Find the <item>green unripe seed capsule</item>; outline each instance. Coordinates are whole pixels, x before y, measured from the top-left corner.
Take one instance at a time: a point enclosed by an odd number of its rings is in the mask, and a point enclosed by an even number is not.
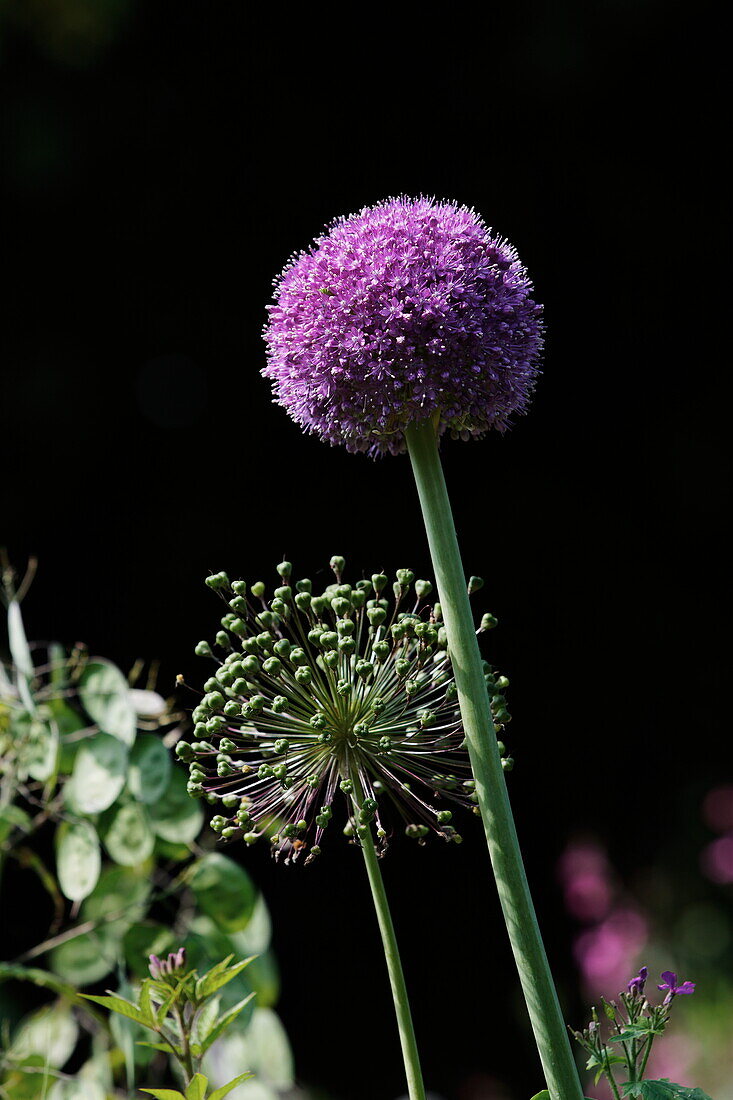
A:
[[[481,631],[495,628],[498,624],[498,619],[490,613],[486,613],[481,617],[480,627]]]
[[[281,586],[275,589],[274,595],[277,599],[288,602],[292,599],[292,588],[286,584],[285,586]]]
[[[375,593],[379,593],[384,589],[388,582],[388,577],[383,574],[372,574],[371,581]]]
[[[229,628],[231,632],[241,637],[245,636],[247,632],[247,627],[245,622],[239,618],[234,618],[230,623]]]
[[[288,658],[291,648],[291,644],[288,639],[283,638],[278,640],[273,647],[274,653],[279,657],[283,658]]]
[[[343,793],[349,794],[353,792],[353,783],[349,780],[342,780],[340,783],[340,788]]]
[[[231,794],[223,795],[222,802],[226,808],[231,809],[235,808],[239,804],[240,800],[239,796]]]
[[[396,574],[397,580],[402,589],[407,588],[411,585],[415,578],[414,574],[411,570],[405,569],[397,569]]]
[[[207,586],[214,590],[222,590],[229,587],[229,578],[225,572],[220,572],[210,576],[205,579]]]
[[[226,630],[231,629],[231,624],[238,619],[232,612],[228,612],[222,617],[220,621],[222,627]]]
[[[234,751],[237,751],[237,746],[233,741],[226,737],[221,739],[219,747],[220,752],[226,753]]]
[[[298,683],[302,685],[308,685],[312,682],[313,676],[311,669],[307,665],[296,669],[295,674],[295,678]]]
[[[327,601],[324,597],[316,596],[311,599],[311,609],[316,615],[320,616],[327,606]]]
[[[186,762],[193,758],[193,752],[190,744],[184,741],[181,741],[177,743],[175,750],[176,756],[183,761]]]
[[[467,586],[469,595],[470,595],[484,587],[484,581],[482,578],[475,576],[471,576]]]
[[[338,616],[344,616],[352,609],[352,605],[350,599],[343,597],[336,597],[331,600],[331,606],[334,613]]]
[[[350,637],[343,637],[339,639],[338,646],[340,651],[348,655],[354,653],[356,649],[356,641]]]
[[[195,655],[206,657],[213,656],[213,652],[208,641],[202,640],[195,646]]]
[[[448,824],[452,819],[452,815],[451,811],[445,810],[438,812],[436,818],[438,824],[443,825]]]
[[[338,635],[342,637],[345,636],[350,636],[354,634],[355,628],[355,623],[350,619],[339,619],[336,624]]]
[[[247,583],[242,580],[238,580],[231,583],[231,587],[236,595],[242,597],[246,596],[247,590]]]
[[[219,687],[219,682],[216,677],[210,677],[205,681],[204,686],[205,691],[211,693],[216,692]]]
[[[323,650],[327,651],[335,649],[338,643],[338,634],[333,631],[322,631],[319,641],[319,644]]]
[[[345,559],[341,556],[333,556],[330,560],[330,566],[336,575],[338,579],[345,569]]]
[[[223,630],[218,632],[217,633],[215,639],[217,645],[222,648],[228,649],[232,648],[231,642],[227,633]]]
[[[334,650],[324,653],[322,659],[325,666],[329,668],[335,668],[339,662],[339,653]]]
[[[512,772],[514,765],[514,759],[510,756],[503,758],[501,762],[503,770],[507,772]]]
[[[266,673],[271,676],[276,676],[282,671],[283,667],[282,662],[277,657],[273,656],[264,661],[263,668]]]
[[[235,701],[231,700],[224,705],[224,714],[228,717],[237,718],[241,712],[241,705]]]
[[[233,682],[232,689],[237,695],[242,696],[246,694],[248,690],[248,681],[243,677],[239,677]]]
[[[275,752],[278,754],[282,754],[287,752],[289,748],[289,740],[285,738],[281,738],[276,740],[273,747]]]
[[[427,580],[417,580],[415,583],[415,593],[420,599],[428,597],[433,592],[433,586],[431,582]]]
[[[368,608],[367,615],[369,621],[372,626],[379,626],[386,620],[386,611],[383,609],[378,607]]]
[[[264,651],[268,651],[272,649],[275,641],[274,636],[268,631],[264,631],[256,636],[256,642],[260,649]]]
[[[284,578],[290,578],[292,571],[292,563],[286,561],[282,561],[276,568],[279,575]]]
[[[312,583],[309,578],[304,578],[298,581],[297,581],[295,586],[298,593],[311,593],[312,589]]]
[[[307,665],[308,661],[308,656],[303,649],[299,647],[296,647],[291,650],[289,658],[293,665],[300,666]]]
[[[278,598],[274,598],[271,602],[271,611],[281,618],[287,618],[290,613],[290,609],[286,602]]]
[[[210,735],[217,735],[226,724],[224,717],[217,715],[209,719],[206,724],[207,733]]]
[[[389,656],[391,652],[391,647],[389,643],[383,640],[375,643],[373,647],[373,651],[374,655],[380,662],[384,662]]]
[[[246,614],[248,607],[246,599],[241,596],[236,596],[228,602],[233,611],[240,615]]]
[[[366,594],[360,590],[353,590],[350,598],[353,608],[358,610],[364,606],[366,601]]]
[[[228,839],[236,835],[239,830],[238,827],[230,826],[223,829],[221,833],[223,838]]]
[[[297,592],[294,602],[299,610],[305,612],[311,606],[312,600],[311,594],[308,592]]]
[[[360,660],[356,662],[355,670],[360,679],[367,680],[374,674],[374,667],[371,662],[364,660]]]
[[[287,709],[288,701],[285,697],[279,695],[274,697],[271,706],[271,710],[276,714],[282,713]]]
[[[215,832],[219,832],[226,827],[226,819],[220,815],[215,815],[217,816],[212,817],[210,823],[211,827]]]
[[[413,695],[418,693],[419,687],[417,681],[413,680],[406,680],[405,685],[405,692],[409,695]]]

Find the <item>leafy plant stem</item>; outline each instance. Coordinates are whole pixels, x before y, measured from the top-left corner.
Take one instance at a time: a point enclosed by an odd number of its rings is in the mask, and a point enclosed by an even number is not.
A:
[[[178,1027],[181,1039],[181,1048],[182,1058],[179,1058],[187,1076],[186,1085],[190,1084],[190,1082],[194,1075],[194,1070],[187,1029],[184,1020],[183,1015],[178,1005],[173,1005],[174,1014]]]
[[[425,1091],[405,981],[392,918],[374,844],[370,832],[361,839],[361,846],[378,922],[391,986],[408,1088],[409,1100],[425,1100]],[[363,798],[357,775],[352,780],[356,796],[356,803],[359,807]]]
[[[405,434],[425,524],[448,639],[462,717],[489,852],[505,920],[546,1081],[552,1100],[582,1100],[582,1092],[528,885],[502,767],[467,590],[465,572],[462,563],[448,494],[438,451],[436,425],[430,419],[407,427]]]
[[[648,1035],[647,1043],[642,1062],[639,1068],[637,1080],[643,1080],[647,1064],[654,1039],[654,1035]]]

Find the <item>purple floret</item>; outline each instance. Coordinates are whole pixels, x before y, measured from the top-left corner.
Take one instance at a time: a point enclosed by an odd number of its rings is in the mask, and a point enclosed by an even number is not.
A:
[[[264,334],[269,355],[263,374],[273,382],[275,398],[297,422],[326,441],[375,456],[405,450],[404,427],[438,415],[438,430],[465,438],[482,436],[492,427],[504,432],[512,416],[525,412],[536,380],[543,339],[542,307],[533,300],[531,282],[512,245],[493,234],[476,212],[447,202],[403,197],[386,201],[335,222],[307,251],[293,257],[275,284],[275,299]]]

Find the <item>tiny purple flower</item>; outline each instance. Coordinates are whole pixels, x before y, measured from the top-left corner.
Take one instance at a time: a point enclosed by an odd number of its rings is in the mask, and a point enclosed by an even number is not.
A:
[[[152,953],[149,957],[149,970],[151,977],[155,980],[161,980],[171,975],[177,970],[182,968],[185,964],[185,959],[186,955],[185,948],[181,947],[174,953],[169,953],[167,959],[162,960],[157,956]]]
[[[492,427],[504,432],[514,415],[525,412],[536,380],[543,341],[542,307],[532,299],[533,285],[512,244],[493,233],[475,211],[448,202],[402,196],[389,199],[334,222],[309,250],[294,256],[275,283],[275,299],[264,334],[269,360],[262,374],[273,382],[275,398],[297,422],[326,441],[375,456],[405,451],[404,429],[411,423],[435,418],[440,435],[446,431],[459,438],[481,437]]]
[[[660,991],[669,990],[663,1003],[666,1005],[670,1004],[675,995],[693,994],[695,990],[695,983],[686,981],[677,986],[677,976],[674,972],[666,971],[661,974],[664,984],[657,985]]]
[[[648,969],[646,966],[642,966],[637,976],[631,979],[628,984],[628,992],[635,996],[641,996],[648,976]]]

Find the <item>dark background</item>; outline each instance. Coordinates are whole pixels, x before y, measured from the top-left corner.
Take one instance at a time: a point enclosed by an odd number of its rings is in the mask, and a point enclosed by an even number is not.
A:
[[[330,219],[392,194],[430,194],[470,204],[517,246],[547,310],[546,363],[532,409],[506,437],[442,447],[466,568],[488,580],[478,602],[501,619],[484,652],[510,676],[511,745],[518,763],[510,785],[529,873],[569,1020],[584,1020],[554,865],[569,837],[601,836],[623,874],[642,875],[688,827],[707,785],[732,775],[725,741],[729,557],[722,544],[729,408],[724,393],[728,227],[723,168],[722,78],[711,6],[695,5],[694,17],[665,2],[530,3],[478,18],[456,5],[432,14],[422,7],[247,11],[227,3],[51,3],[0,3],[3,266],[0,541],[21,570],[30,553],[41,560],[24,612],[31,637],[83,641],[127,669],[137,656],[160,657],[163,691],[180,671],[194,684],[204,675],[191,647],[215,631],[221,607],[202,582],[210,570],[270,581],[283,554],[304,574],[327,581],[330,554],[345,554],[352,577],[403,566],[431,575],[408,460],[369,461],[307,438],[270,399],[260,335],[273,277]],[[512,1100],[532,1095],[540,1080],[478,828],[466,824],[461,850],[394,844],[384,866],[402,944],[428,1082],[451,1100],[489,1095],[465,1084],[475,1074],[513,1082]],[[275,867],[264,852],[240,853],[270,901],[283,980],[281,1008],[302,1080],[326,1087],[340,1100],[389,1100],[403,1088],[392,1009],[361,863],[355,850],[336,844],[308,871]]]

